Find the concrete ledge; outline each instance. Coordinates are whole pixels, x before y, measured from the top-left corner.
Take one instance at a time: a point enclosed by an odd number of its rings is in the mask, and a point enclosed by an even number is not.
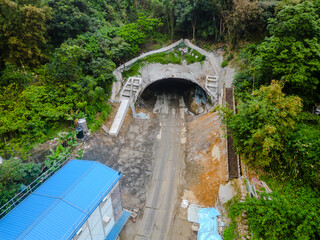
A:
[[[117,136],[119,132],[121,127],[124,120],[129,107],[130,100],[124,99],[123,101],[122,99],[120,106],[114,119],[113,123],[109,132],[109,135]]]

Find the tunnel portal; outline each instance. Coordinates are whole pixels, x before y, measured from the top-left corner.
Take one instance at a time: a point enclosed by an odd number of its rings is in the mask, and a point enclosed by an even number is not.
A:
[[[153,107],[157,99],[157,96],[162,95],[174,95],[178,97],[183,97],[186,106],[192,114],[197,114],[204,113],[208,106],[208,96],[204,89],[198,84],[186,79],[176,78],[166,78],[154,82],[149,85],[141,92],[138,102],[143,102],[149,107]]]

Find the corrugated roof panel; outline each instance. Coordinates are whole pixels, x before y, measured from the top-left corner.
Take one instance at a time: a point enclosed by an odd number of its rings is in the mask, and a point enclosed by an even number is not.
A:
[[[70,207],[70,205],[64,201],[60,201],[43,219],[41,219],[37,225],[33,227],[31,231],[27,233],[23,239],[27,240],[42,239],[50,240],[67,239],[73,233],[75,229],[78,225],[84,218],[87,214],[74,207]]]
[[[102,168],[98,165],[97,165],[88,172],[86,178],[85,178],[75,186],[73,190],[67,193],[65,197],[66,200],[72,203],[77,203],[78,207],[86,211],[91,211],[92,209],[97,203],[102,196],[108,189],[109,192],[118,180],[118,172],[111,169]],[[109,171],[112,170],[113,172]]]
[[[57,200],[53,198],[48,198],[40,196],[33,196],[31,195],[22,202],[24,203],[19,205],[15,208],[1,220],[0,225],[0,239],[17,239],[22,232],[35,222],[35,220],[39,218],[46,210],[50,206],[57,202]]]
[[[0,221],[0,239],[10,240],[11,239],[31,239],[68,239],[73,236],[80,226],[89,217],[88,211],[92,212],[102,199],[111,189],[120,178],[120,174],[114,170],[97,162],[88,161],[71,160],[67,164],[51,177],[15,208],[2,219]]]
[[[89,161],[84,161],[80,164],[75,164],[78,163],[73,160],[72,159],[69,163],[64,166],[61,170],[54,174],[51,178],[46,181],[46,184],[41,185],[36,191],[37,193],[44,194],[52,196],[60,197],[64,194],[76,184],[86,173],[88,171],[97,164],[95,163],[97,162]]]

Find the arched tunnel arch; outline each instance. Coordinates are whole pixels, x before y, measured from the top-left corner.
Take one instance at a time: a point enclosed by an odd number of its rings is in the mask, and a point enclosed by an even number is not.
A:
[[[193,81],[187,79],[179,78],[163,78],[153,82],[146,86],[142,89],[139,96],[138,101],[146,103],[149,107],[154,105],[157,99],[157,96],[162,95],[173,95],[179,97],[183,97],[186,106],[192,113],[196,114],[200,114],[206,112],[210,107],[208,94],[206,92],[200,85]]]

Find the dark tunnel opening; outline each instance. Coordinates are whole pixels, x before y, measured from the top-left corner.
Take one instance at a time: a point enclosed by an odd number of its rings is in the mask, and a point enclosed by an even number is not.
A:
[[[138,101],[138,104],[143,102],[149,110],[153,107],[157,99],[157,96],[162,95],[169,95],[178,97],[183,97],[185,103],[187,108],[194,114],[199,114],[204,112],[206,108],[208,97],[206,93],[201,86],[189,80],[176,78],[170,78],[166,79],[162,79],[152,83],[142,92]]]

